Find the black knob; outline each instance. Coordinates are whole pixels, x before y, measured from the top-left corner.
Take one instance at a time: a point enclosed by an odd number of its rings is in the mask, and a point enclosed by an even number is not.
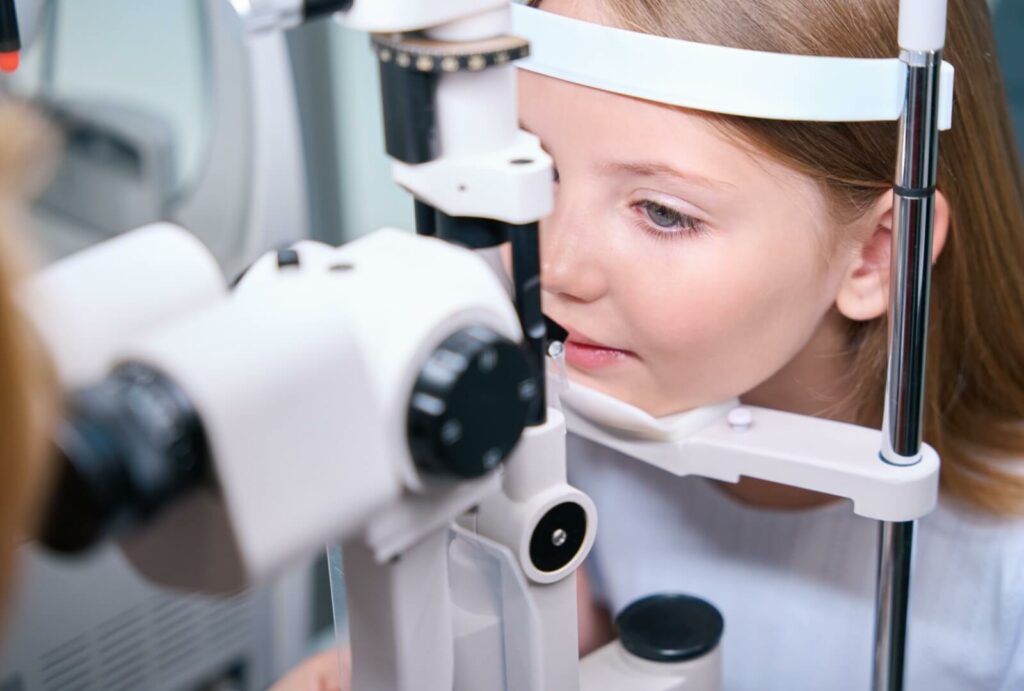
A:
[[[411,396],[407,420],[407,432],[412,457],[421,470],[466,478],[478,477],[492,470],[507,457],[518,441],[525,426],[530,406],[538,394],[538,388],[524,353],[517,344],[484,327],[470,327],[452,334],[431,355],[421,371]]]
[[[205,434],[199,417],[186,394],[170,379],[145,365],[129,364],[116,369],[106,381],[73,394],[55,438],[59,464],[39,536],[42,544],[61,552],[81,552],[117,532],[144,524],[178,496],[207,478],[210,460]]]
[[[553,573],[565,567],[575,558],[584,543],[587,531],[587,515],[585,509],[575,502],[563,502],[550,509],[539,521],[531,536],[529,551],[531,561],[538,570],[547,573]]]
[[[685,662],[699,658],[715,649],[720,641],[724,628],[723,617],[713,605],[696,597],[677,594],[661,594],[650,596],[634,602],[621,612],[616,619],[616,624],[622,644],[632,654],[649,661],[669,663]]]
[[[277,265],[279,269],[293,268],[297,268],[301,266],[301,259],[298,251],[293,248],[284,248],[277,250]]]
[[[303,9],[304,19],[308,21],[319,17],[328,16],[337,12],[346,12],[350,10],[354,4],[354,0],[304,0]]]

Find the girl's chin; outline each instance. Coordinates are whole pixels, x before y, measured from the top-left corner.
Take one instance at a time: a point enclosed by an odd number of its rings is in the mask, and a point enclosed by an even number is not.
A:
[[[569,380],[575,384],[580,385],[612,397],[629,404],[645,409],[647,402],[643,393],[648,387],[632,372],[625,372],[620,368],[583,369],[570,366],[567,370]]]

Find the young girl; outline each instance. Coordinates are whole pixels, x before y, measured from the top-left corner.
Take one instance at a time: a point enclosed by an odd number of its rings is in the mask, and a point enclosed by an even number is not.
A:
[[[521,79],[522,124],[539,136],[557,165],[556,211],[541,225],[545,313],[568,329],[567,358],[572,379],[661,417],[738,396],[749,404],[880,427],[885,374],[896,125],[795,123],[729,117],[668,107],[523,72]],[[1024,197],[984,0],[950,0],[946,57],[958,70],[953,130],[941,139],[925,437],[943,458],[939,508],[920,522],[912,593],[907,685],[908,689],[1024,689],[1024,327]],[[570,440],[570,479],[596,501],[601,526],[581,593],[581,642],[588,651],[611,636],[607,615],[652,592],[686,592],[712,601],[724,614],[725,689],[869,689],[878,524],[859,518],[837,499],[753,480],[723,486],[697,478],[680,479],[579,439]],[[542,0],[539,8],[586,21],[669,37],[761,51],[852,57],[894,57],[899,0]],[[700,65],[673,65],[665,69],[701,69]]]

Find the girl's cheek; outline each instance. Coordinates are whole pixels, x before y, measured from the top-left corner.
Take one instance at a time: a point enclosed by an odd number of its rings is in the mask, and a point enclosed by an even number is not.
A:
[[[758,350],[777,340],[774,335],[792,326],[795,333],[803,311],[800,307],[805,302],[810,312],[811,300],[804,293],[814,292],[801,285],[785,285],[774,272],[753,276],[747,273],[745,279],[733,280],[727,272],[708,280],[683,281],[633,302],[629,322],[637,329],[636,336],[647,345],[648,352],[656,358],[674,363],[685,362],[691,357],[701,357],[727,350]],[[813,300],[815,312],[818,300]]]

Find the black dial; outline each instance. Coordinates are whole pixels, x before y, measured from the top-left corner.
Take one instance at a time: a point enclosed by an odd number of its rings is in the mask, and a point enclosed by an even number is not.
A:
[[[421,371],[410,398],[407,427],[410,450],[417,465],[425,471],[467,478],[477,477],[492,470],[507,457],[518,441],[526,424],[528,410],[540,392],[525,355],[517,344],[484,327],[470,327],[452,334],[431,355]]]

